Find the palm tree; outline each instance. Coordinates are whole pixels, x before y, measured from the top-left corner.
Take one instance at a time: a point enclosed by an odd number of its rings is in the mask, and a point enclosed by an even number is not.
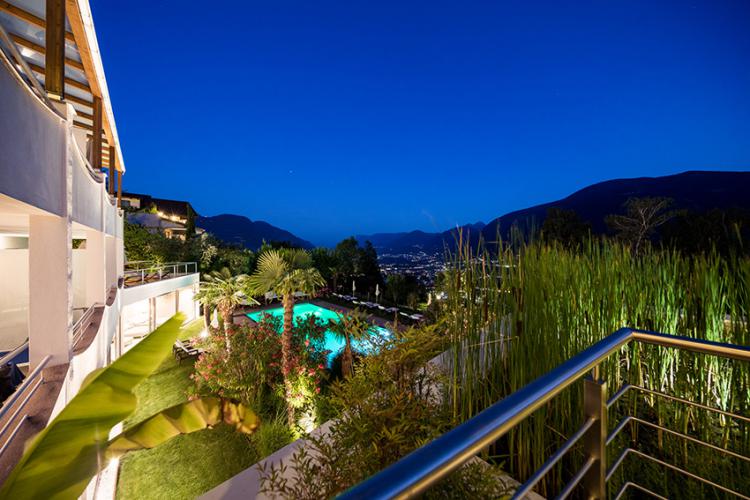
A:
[[[282,371],[284,375],[287,401],[291,401],[292,393],[291,367],[292,357],[292,339],[294,296],[296,292],[311,294],[319,287],[325,286],[325,282],[318,270],[313,267],[310,255],[306,251],[299,249],[284,249],[280,250],[267,250],[259,256],[256,272],[248,278],[249,290],[255,295],[272,292],[281,297],[284,310],[283,332],[281,337],[282,347]],[[288,403],[288,418],[290,426],[294,426],[294,408]]]
[[[356,341],[365,339],[371,334],[372,326],[367,320],[367,315],[359,309],[355,309],[350,314],[342,313],[338,313],[338,320],[331,320],[329,324],[329,329],[346,342],[341,361],[342,374],[345,378],[353,375],[353,352],[351,346],[352,341]]]
[[[204,310],[210,314],[210,310],[215,307],[219,314],[219,330],[224,334],[227,341],[227,349],[229,345],[226,329],[226,324],[232,324],[235,308],[247,301],[257,304],[248,292],[248,276],[244,274],[233,276],[227,267],[219,271],[215,271],[205,276],[205,280],[200,285],[200,290],[195,296],[204,306]]]

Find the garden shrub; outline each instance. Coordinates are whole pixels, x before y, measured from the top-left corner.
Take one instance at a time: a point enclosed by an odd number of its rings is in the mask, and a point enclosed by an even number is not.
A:
[[[261,492],[288,498],[309,499],[330,498],[377,472],[443,433],[454,425],[448,405],[444,401],[440,372],[425,363],[441,351],[443,340],[435,326],[394,334],[393,338],[383,341],[379,353],[361,359],[353,376],[332,384],[328,402],[338,415],[325,434],[309,437],[309,446],[296,452],[289,465],[295,472],[293,480],[287,479],[283,473],[286,466],[269,465],[261,470]],[[462,468],[437,487],[431,494],[441,498],[461,498],[483,496],[498,497],[498,483],[491,478],[492,474],[477,474],[473,465]],[[490,479],[479,481],[480,476]]]

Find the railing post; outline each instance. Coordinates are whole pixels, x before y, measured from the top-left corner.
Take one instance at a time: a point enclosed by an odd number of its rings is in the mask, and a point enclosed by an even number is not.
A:
[[[141,270],[141,283],[142,285],[145,281],[145,277],[144,270]]]
[[[593,499],[606,499],[606,464],[607,410],[606,404],[607,396],[606,383],[599,376],[598,366],[592,373],[592,377],[584,379],[584,418],[595,418],[594,424],[583,437],[583,446],[587,459],[594,459],[592,466],[583,478],[583,482],[586,498]]]

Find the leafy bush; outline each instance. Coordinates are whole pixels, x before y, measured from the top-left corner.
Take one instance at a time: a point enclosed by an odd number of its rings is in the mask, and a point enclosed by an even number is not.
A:
[[[194,395],[216,395],[239,400],[259,412],[278,406],[274,400],[277,386],[281,383],[280,354],[281,349],[278,332],[278,320],[267,315],[264,320],[252,326],[227,325],[227,338],[215,331],[199,343],[205,352],[195,362],[195,373],[190,377],[195,381]]]
[[[250,437],[253,447],[258,453],[260,457],[266,457],[278,450],[291,443],[294,439],[293,433],[289,428],[286,422],[286,418],[282,416],[275,419],[264,422],[255,433]]]
[[[329,403],[336,412],[337,418],[329,428],[327,433],[309,438],[309,447],[301,449],[290,459],[295,478],[293,482],[284,477],[284,467],[272,465],[261,470],[261,488],[263,492],[288,498],[309,499],[330,498],[359,482],[443,433],[454,424],[448,406],[444,402],[440,373],[425,363],[442,350],[443,340],[435,326],[394,334],[393,338],[384,340],[379,353],[362,359],[353,376],[332,385]],[[497,496],[497,483],[493,481],[475,481],[479,476],[472,466],[461,469],[432,493],[442,498],[465,498],[469,496]],[[470,472],[473,484],[464,482]]]
[[[281,360],[280,318],[264,314],[260,321],[252,325],[227,325],[226,338],[217,331],[211,330],[210,336],[199,343],[205,352],[195,362],[195,373],[191,376],[195,383],[193,395],[216,395],[241,401],[256,411],[265,415],[273,414],[280,409],[285,394]],[[298,322],[294,327],[292,361],[289,373],[293,389],[289,403],[296,408],[303,409],[311,407],[320,391],[320,386],[326,374],[324,362],[327,352],[323,350],[325,325],[313,316]]]
[[[344,353],[343,347],[335,356],[332,360],[330,366],[330,373],[331,381],[335,381],[339,380],[343,378],[342,365],[342,360]],[[356,350],[353,350],[352,353],[353,359],[355,364],[361,360],[363,356],[363,354]]]

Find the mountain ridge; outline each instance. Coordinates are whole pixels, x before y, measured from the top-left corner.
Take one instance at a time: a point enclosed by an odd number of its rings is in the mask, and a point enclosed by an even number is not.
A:
[[[239,245],[252,250],[260,248],[263,242],[287,242],[293,245],[308,249],[314,248],[313,244],[301,238],[286,230],[282,229],[264,221],[254,221],[245,216],[233,214],[221,214],[209,217],[201,216],[196,218],[196,226],[200,227],[226,243]]]
[[[693,170],[665,176],[611,179],[586,186],[561,199],[512,211],[492,220],[478,231],[477,223],[460,226],[466,236],[467,228],[471,243],[475,243],[480,234],[485,241],[495,241],[499,233],[504,239],[509,237],[510,229],[514,224],[523,230],[538,229],[543,224],[548,209],[552,207],[575,211],[583,221],[590,223],[593,231],[600,234],[607,231],[605,219],[609,214],[624,213],[624,203],[631,197],[668,197],[674,200],[673,209],[685,209],[700,213],[716,208],[725,209],[736,207],[750,210],[750,172],[714,171]],[[370,240],[377,249],[397,253],[405,253],[419,249],[432,252],[439,252],[455,241],[456,228],[445,231],[432,233],[421,231],[382,233],[355,236],[360,243]]]
[[[636,197],[667,197],[674,201],[672,209],[684,209],[699,213],[716,208],[725,209],[736,207],[750,209],[750,172],[708,171],[693,170],[665,176],[612,179],[593,184],[580,189],[561,199],[509,212],[489,222],[481,232],[486,241],[494,241],[499,233],[506,239],[514,223],[524,230],[541,227],[546,217],[547,209],[553,207],[575,211],[583,221],[590,223],[594,233],[603,233],[607,231],[605,216],[624,212],[624,205],[628,199]]]

